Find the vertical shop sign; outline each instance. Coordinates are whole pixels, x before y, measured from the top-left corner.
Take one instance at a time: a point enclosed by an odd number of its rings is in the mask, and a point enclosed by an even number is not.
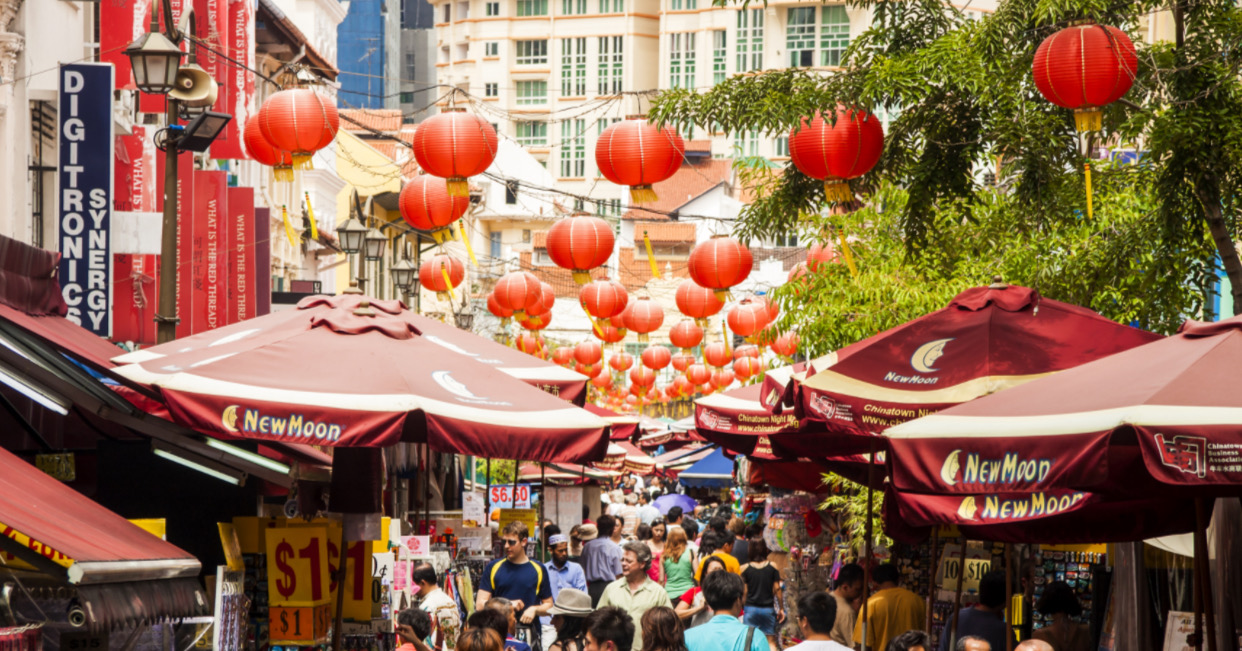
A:
[[[200,171],[195,174],[192,232],[192,256],[191,260],[192,288],[190,297],[191,315],[191,333],[195,334],[225,325],[224,310],[224,274],[225,248],[223,223],[227,214],[227,173],[222,171]]]
[[[192,276],[192,259],[194,250],[192,243],[192,210],[195,184],[193,179],[201,173],[194,170],[194,152],[183,152],[178,156],[177,203],[177,222],[176,237],[177,245],[176,276],[176,313],[178,320],[176,328],[176,338],[190,336],[193,310],[190,303]],[[163,152],[157,152],[156,162],[157,210],[162,211],[164,206],[164,184],[165,156]]]
[[[100,20],[100,61],[115,66],[115,81],[117,89],[134,89],[132,70],[129,58],[124,53],[125,48],[148,29],[151,4],[150,0],[108,0],[99,4]]]
[[[112,115],[113,69],[111,65],[90,63],[62,65],[59,74],[59,139],[58,166],[60,251],[62,255],[58,272],[64,298],[70,308],[66,318],[100,336],[106,337],[111,335],[112,276],[111,233],[113,166],[113,124]]]
[[[255,78],[246,68],[254,68],[254,3],[249,0],[216,0],[221,3],[227,3],[223,37],[229,55],[237,64],[226,62],[218,68],[221,100],[217,105],[224,113],[230,113],[233,117],[210,147],[211,157],[219,159],[247,159],[242,142],[242,130],[252,116],[255,87]]]
[[[228,250],[226,279],[227,287],[227,298],[226,323],[231,324],[255,317],[255,250],[256,244],[254,234],[254,189],[247,187],[229,187],[228,192],[228,206],[229,216],[226,246]]]
[[[139,93],[139,111],[145,113],[164,113],[166,109],[165,95]],[[141,33],[145,33],[149,27],[151,3],[135,0],[139,6],[135,11],[143,16],[143,20]],[[171,0],[173,23],[179,25],[184,6],[188,4],[191,0]],[[162,2],[160,2],[160,29],[163,31],[164,25]],[[188,49],[190,41],[186,38],[180,46],[182,50]],[[182,336],[179,329],[178,337]]]
[[[271,245],[269,241],[270,237],[270,207],[256,207],[254,223],[255,277],[255,285],[256,305],[255,316],[263,316],[271,313]]]

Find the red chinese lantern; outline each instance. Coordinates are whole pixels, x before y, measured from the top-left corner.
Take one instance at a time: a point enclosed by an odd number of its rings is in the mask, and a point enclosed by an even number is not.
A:
[[[776,337],[770,347],[773,352],[784,357],[791,357],[797,353],[799,338],[797,334],[792,332],[788,333],[784,333]]]
[[[511,311],[520,320],[526,318],[528,307],[537,307],[543,297],[541,284],[537,277],[527,271],[515,271],[504,275],[497,283],[493,291],[501,308]]]
[[[818,270],[818,268],[821,264],[834,263],[838,261],[838,256],[831,244],[821,244],[817,242],[808,247],[807,259],[805,263],[805,267],[813,272]]]
[[[709,382],[711,378],[711,371],[705,366],[701,364],[692,364],[685,370],[685,376],[693,385],[700,386]]]
[[[539,298],[532,304],[527,306],[526,313],[528,319],[548,315],[550,320],[550,314],[555,302],[555,292],[552,286],[548,283],[544,282],[539,282],[540,289]]]
[[[703,352],[704,359],[709,366],[718,367],[722,367],[729,364],[732,360],[732,356],[726,343],[722,342],[714,342],[704,347]],[[701,382],[696,382],[696,384],[701,384]]]
[[[647,367],[654,370],[660,370],[668,366],[671,361],[672,355],[667,347],[660,345],[653,345],[648,347],[642,352],[641,357],[643,364]]]
[[[656,377],[654,371],[644,366],[637,366],[630,370],[629,375],[632,384],[646,387],[654,384]]]
[[[625,404],[631,409],[638,404],[639,400],[637,396],[633,395],[627,395],[625,398]]]
[[[717,236],[696,245],[689,256],[688,269],[691,278],[698,286],[714,290],[717,299],[722,302],[728,300],[729,288],[743,282],[750,274],[753,264],[753,257],[748,248],[732,237]]]
[[[638,301],[630,301],[620,312],[612,317],[609,321],[610,324],[622,331],[628,331],[629,327],[628,319],[634,305]]]
[[[680,396],[689,396],[693,394],[695,387],[695,385],[683,376],[678,376],[673,381],[671,388]]]
[[[272,167],[275,181],[290,182],[294,181],[292,157],[289,152],[277,149],[273,146],[263,137],[258,119],[251,119],[246,123],[243,133],[243,141],[245,149],[251,158],[262,165]]]
[[[718,313],[724,307],[724,300],[711,289],[701,286],[691,279],[685,279],[679,285],[675,294],[675,301],[679,311],[683,314],[691,318],[702,321]]]
[[[598,362],[602,359],[602,347],[600,343],[588,340],[578,343],[574,350],[574,358],[578,363],[586,365],[594,364]]]
[[[430,231],[436,242],[440,243],[451,238],[451,233],[446,232],[469,208],[469,197],[451,197],[441,179],[423,175],[415,177],[406,183],[400,192],[398,204],[400,214],[409,225],[419,230]]]
[[[670,329],[669,336],[670,342],[682,350],[682,352],[687,352],[701,343],[704,335],[703,329],[696,322],[688,320],[683,320],[676,324]]]
[[[590,270],[606,264],[611,256],[615,242],[615,237],[611,226],[603,219],[591,216],[575,216],[557,221],[548,232],[546,242],[547,254],[558,267],[572,270],[574,282],[584,285],[591,282]]]
[[[1101,108],[1119,99],[1126,94],[1133,84],[1137,70],[1136,50],[1130,38],[1122,31],[1114,27],[1094,24],[1082,24],[1063,29],[1047,37],[1040,45],[1035,54],[1032,67],[1035,84],[1040,93],[1051,103],[1074,111],[1077,132],[1100,130],[1101,126]]]
[[[800,262],[791,269],[787,277],[787,283],[805,283],[808,272],[809,274],[807,262]]]
[[[743,381],[755,376],[763,370],[758,358],[746,356],[738,359],[732,364],[733,372],[737,378]]]
[[[761,351],[758,346],[749,344],[737,347],[733,352],[733,357],[735,360],[740,359],[745,357],[758,358],[761,356]]]
[[[609,360],[609,365],[615,370],[619,372],[624,372],[630,369],[633,365],[634,360],[633,356],[623,351],[613,354]]]
[[[767,314],[768,325],[773,323],[779,318],[780,310],[780,306],[773,296],[760,296],[762,297],[757,297],[765,306]]]
[[[518,321],[522,328],[531,331],[539,331],[544,329],[550,324],[552,317],[551,311],[538,315],[529,315],[527,319]]]
[[[671,363],[674,369],[680,372],[686,371],[695,361],[695,357],[688,353],[683,352],[673,356]]]
[[[483,174],[492,163],[498,151],[498,140],[495,131],[489,123],[479,116],[467,113],[460,109],[448,109],[419,123],[412,139],[412,150],[419,167],[429,175],[446,179],[447,192],[453,197],[468,197],[468,177]]]
[[[656,302],[647,297],[641,297],[631,305],[623,312],[624,322],[628,329],[638,333],[638,341],[644,343],[648,341],[648,335],[659,328],[662,324],[664,319],[664,312],[662,307]]]
[[[734,382],[734,374],[732,371],[725,369],[715,371],[712,375],[711,380],[711,385],[718,389],[724,389]]]
[[[603,342],[608,343],[619,343],[626,337],[626,330],[620,329],[607,322],[602,322],[597,324],[592,333]]]
[[[668,126],[658,129],[643,118],[630,118],[609,126],[599,137],[596,144],[595,157],[600,174],[615,184],[631,186],[631,203],[655,202],[658,198],[652,186],[672,176],[680,168],[684,155],[685,146],[682,138],[675,130]]]
[[[748,298],[735,306],[730,310],[726,318],[730,329],[736,334],[743,337],[750,337],[760,330],[768,325],[770,319],[766,303]]]
[[[591,384],[597,388],[601,389],[605,389],[610,387],[612,383],[612,379],[610,374],[602,373],[590,379]]]
[[[711,395],[716,392],[716,388],[709,382],[698,386],[698,390],[703,396],[707,396]]]
[[[603,371],[603,366],[600,362],[593,364],[581,364],[577,365],[578,372],[590,378],[600,375]],[[607,373],[602,373],[606,375],[611,375]]]
[[[534,355],[542,349],[543,343],[541,339],[534,335],[523,334],[517,337],[515,343],[518,350],[529,354]]]
[[[575,349],[572,347],[562,346],[555,349],[552,353],[552,360],[559,365],[566,366],[574,362],[574,355]]]
[[[622,312],[628,303],[628,293],[620,283],[610,280],[597,280],[582,287],[579,292],[580,302],[586,312],[597,319],[608,319]]]
[[[503,320],[507,320],[513,316],[513,311],[503,307],[499,303],[497,298],[494,292],[488,294],[487,301],[487,307],[490,313]]]
[[[436,292],[438,297],[443,300],[449,297],[449,293],[460,285],[465,277],[465,266],[462,261],[447,255],[439,254],[424,261],[419,267],[419,279],[421,286],[429,291]]]
[[[640,399],[645,396],[647,388],[643,385],[635,384],[631,384],[629,390],[630,396],[628,397],[633,397],[637,399]]]
[[[339,115],[331,99],[308,89],[293,89],[279,91],[268,98],[260,108],[257,118],[262,135],[272,147],[291,154],[292,164],[295,168],[306,169],[311,168],[311,158],[315,152],[332,144],[339,128]]]
[[[789,149],[791,161],[803,174],[823,181],[827,200],[840,203],[850,201],[854,198],[846,180],[861,176],[871,170],[879,160],[883,150],[884,138],[883,128],[879,119],[867,112],[838,107],[831,123],[818,112],[812,119],[802,118],[799,125],[789,132]]]

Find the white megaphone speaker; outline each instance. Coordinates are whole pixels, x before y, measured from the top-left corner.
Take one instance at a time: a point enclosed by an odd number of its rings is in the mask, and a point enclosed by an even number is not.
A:
[[[181,66],[177,73],[173,89],[169,92],[169,96],[180,101],[183,106],[190,108],[206,108],[215,104],[218,94],[218,85],[208,72],[193,63]]]

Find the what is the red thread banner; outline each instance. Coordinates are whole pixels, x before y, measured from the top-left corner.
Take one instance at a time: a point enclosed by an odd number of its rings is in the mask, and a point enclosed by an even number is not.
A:
[[[230,324],[246,320],[255,316],[256,301],[255,286],[254,189],[246,187],[229,187],[228,192],[228,211],[226,247],[228,251],[226,280],[227,292],[226,323]]]

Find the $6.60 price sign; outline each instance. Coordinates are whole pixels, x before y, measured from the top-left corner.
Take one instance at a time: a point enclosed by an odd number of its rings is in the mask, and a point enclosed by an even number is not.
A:
[[[327,534],[326,528],[319,527],[270,529],[266,533],[266,542],[269,602],[271,606],[313,606],[329,602],[329,588]]]

